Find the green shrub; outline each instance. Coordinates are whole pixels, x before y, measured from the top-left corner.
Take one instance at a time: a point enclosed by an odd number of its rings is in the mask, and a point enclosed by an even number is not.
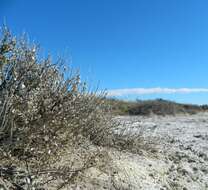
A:
[[[151,100],[145,100],[129,101],[125,101],[113,99],[108,99],[111,104],[113,108],[114,113],[120,115],[148,115],[152,114],[161,115],[167,115],[186,114],[195,114],[199,112],[206,111],[207,109],[207,105],[201,106],[189,104],[182,104],[171,101],[161,99]]]

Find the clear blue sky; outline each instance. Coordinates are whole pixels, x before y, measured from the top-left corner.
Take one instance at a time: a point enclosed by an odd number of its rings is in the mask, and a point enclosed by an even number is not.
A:
[[[15,34],[19,34],[24,31],[28,33],[30,38],[40,43],[46,52],[50,52],[54,55],[68,53],[74,67],[79,67],[83,78],[88,79],[93,86],[100,81],[100,87],[110,89],[153,88],[157,87],[164,88],[208,88],[208,0],[32,0],[0,0],[0,17],[1,25],[5,19],[7,24]],[[204,103],[208,103],[208,93],[197,93],[181,94],[174,93],[170,94],[128,95],[124,97],[131,98],[137,97],[146,99],[159,97],[171,99],[181,102]]]

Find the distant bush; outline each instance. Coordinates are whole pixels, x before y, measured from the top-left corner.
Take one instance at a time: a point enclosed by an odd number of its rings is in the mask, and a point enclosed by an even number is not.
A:
[[[102,140],[108,136],[110,125],[111,117],[109,113],[109,107],[105,100],[105,93],[89,92],[85,83],[81,82],[79,73],[74,72],[70,69],[64,68],[65,62],[61,59],[54,63],[50,57],[44,58],[40,58],[37,46],[29,43],[24,37],[18,39],[12,36],[7,27],[3,27],[3,32],[0,41],[0,184],[9,189],[37,189],[48,183],[59,178],[66,183],[71,183],[79,172],[91,166],[95,163],[95,159],[99,158],[99,151],[86,149],[79,152],[79,147],[88,145],[87,141],[98,145]],[[70,147],[73,148],[78,147],[76,152],[77,156],[84,157],[85,164],[74,170],[73,166],[54,167],[54,163],[61,159],[63,151]],[[43,180],[34,182],[37,177]]]
[[[201,106],[202,110],[207,111],[208,111],[208,105],[203,105]]]
[[[113,99],[109,99],[113,108],[115,114],[124,115],[126,114],[131,115],[148,115],[152,114],[161,115],[173,115],[186,113],[187,114],[195,114],[199,112],[208,110],[206,105],[202,106],[201,106],[189,104],[182,104],[171,101],[161,99],[151,100],[145,100],[129,101],[131,102]]]
[[[110,106],[111,104],[111,110],[114,115],[124,115],[129,114],[129,111],[131,108],[135,103],[136,102],[125,101],[117,99],[109,98],[111,99],[106,99],[106,101],[107,101]]]

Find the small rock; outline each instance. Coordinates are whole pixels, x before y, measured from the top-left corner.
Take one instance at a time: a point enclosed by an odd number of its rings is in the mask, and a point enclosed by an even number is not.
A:
[[[198,170],[198,168],[196,167],[194,167],[192,168],[194,172],[197,172]]]
[[[196,138],[202,138],[202,135],[200,134],[198,134],[193,136]]]
[[[151,172],[149,175],[149,176],[154,178],[154,176]]]

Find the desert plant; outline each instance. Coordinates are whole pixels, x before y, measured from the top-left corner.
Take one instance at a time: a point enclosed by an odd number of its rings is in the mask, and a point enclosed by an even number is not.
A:
[[[87,142],[94,144],[98,144],[110,134],[110,120],[109,107],[106,103],[105,98],[105,93],[89,92],[85,83],[80,81],[80,77],[79,73],[75,72],[70,68],[65,68],[66,63],[61,59],[55,62],[49,57],[41,59],[38,53],[39,49],[35,44],[31,45],[25,37],[17,38],[13,36],[7,27],[3,27],[0,42],[0,164],[0,184],[7,185],[9,189],[28,189],[37,188],[51,180],[62,178],[64,182],[70,183],[74,177],[81,171],[92,166],[97,155],[99,155],[99,151],[85,152],[85,164],[79,168],[71,169],[74,167],[54,167],[54,163],[61,159],[62,154],[66,148],[78,146]],[[34,178],[37,178],[44,175],[45,181],[37,182],[34,186]]]

